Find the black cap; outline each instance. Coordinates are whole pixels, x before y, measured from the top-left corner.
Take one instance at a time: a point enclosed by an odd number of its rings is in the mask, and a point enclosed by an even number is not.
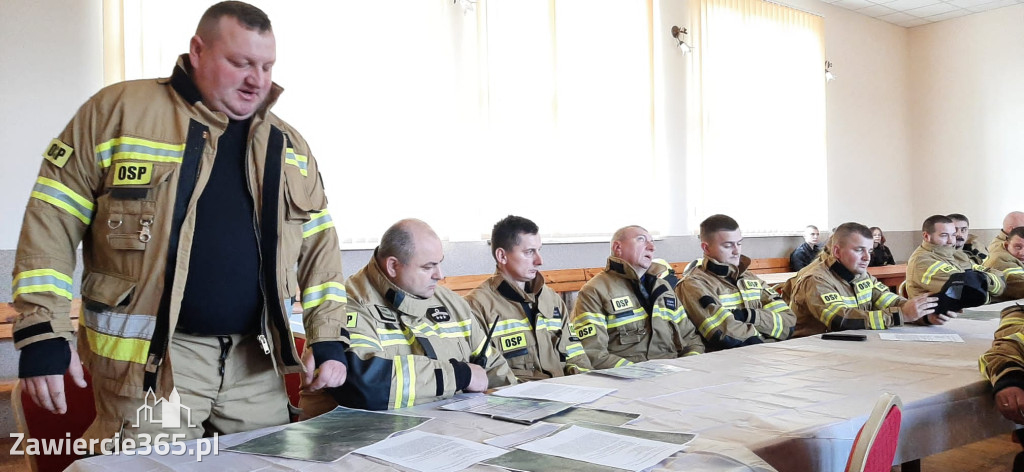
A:
[[[940,291],[935,295],[938,299],[938,304],[935,310],[935,314],[944,314],[950,311],[958,312],[965,308],[979,306],[988,302],[987,288],[988,284],[987,274],[969,269],[962,272],[952,274]]]

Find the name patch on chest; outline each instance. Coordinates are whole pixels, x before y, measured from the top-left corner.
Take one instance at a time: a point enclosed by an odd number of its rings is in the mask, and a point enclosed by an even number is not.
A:
[[[500,344],[503,352],[513,351],[526,348],[527,344],[525,333],[518,333],[500,338]]]
[[[446,307],[442,306],[438,306],[436,307],[432,307],[427,309],[426,316],[436,323],[451,321],[451,316],[447,311]]]
[[[378,305],[374,305],[377,311],[381,320],[386,321],[396,322],[397,319],[393,311],[388,308],[384,306]]]
[[[114,176],[113,185],[143,185],[148,184],[152,181],[153,167],[153,163],[116,163],[114,170]]]
[[[872,284],[870,280],[865,280],[857,283],[857,289],[858,291],[862,291],[867,290],[871,288]]]
[[[615,311],[630,309],[634,307],[632,299],[628,295],[623,297],[615,298],[611,300],[612,306]]]

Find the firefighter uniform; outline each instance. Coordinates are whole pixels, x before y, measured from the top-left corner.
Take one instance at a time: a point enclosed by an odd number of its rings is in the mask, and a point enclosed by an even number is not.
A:
[[[610,257],[604,271],[596,275],[581,288],[574,308],[573,324],[593,367],[597,369],[611,368],[651,359],[672,358],[703,353],[705,348],[668,282],[657,277],[666,270],[661,264],[653,263],[640,280],[632,267],[619,258]]]
[[[468,386],[471,377],[468,362],[478,363],[486,368],[489,388],[517,383],[516,379],[504,357],[487,342],[487,328],[477,321],[468,303],[453,291],[437,286],[432,297],[423,299],[405,292],[386,278],[373,257],[367,265],[346,282],[348,293],[348,318],[346,327],[350,340],[347,356],[348,375],[345,384],[331,392],[338,403],[348,407],[377,410],[402,408],[449,398]]]
[[[996,248],[1003,247],[1007,241],[1009,235],[1004,230],[1000,230],[999,234],[997,234],[987,248],[990,258],[995,256],[992,255]]]
[[[683,301],[687,315],[711,351],[764,342],[788,339],[792,335],[797,318],[781,296],[769,287],[758,277],[746,271],[751,261],[747,256],[741,256],[740,265],[723,264],[707,257],[700,259],[700,264],[685,276],[675,290],[678,298]]]
[[[980,265],[973,264],[964,252],[956,250],[953,246],[940,246],[924,241],[912,254],[907,265],[906,288],[908,295],[912,297],[921,294],[934,294],[939,293],[951,274],[961,272],[968,269],[973,269],[986,275],[988,298],[1001,295],[1005,289],[1005,282],[1001,273]]]
[[[990,349],[980,356],[979,365],[981,372],[991,383],[995,392],[1013,386],[1024,388],[1024,308],[1019,305],[1014,305],[1003,309],[1001,313],[1001,321],[994,335],[994,340]],[[990,251],[990,256],[994,256],[994,252]]]
[[[1003,245],[1000,245],[990,252],[990,256],[985,259],[983,266],[990,269],[1001,273],[1006,283],[1006,288],[1000,299],[1003,300],[1014,300],[1024,298],[1024,264],[1019,260],[1008,252]]]
[[[546,286],[543,275],[538,272],[534,280],[526,284],[526,291],[519,288],[518,284],[508,281],[498,272],[465,296],[480,325],[488,330],[493,325],[492,343],[500,351],[519,380],[528,381],[570,375],[590,370],[590,362],[570,323],[570,315],[563,301],[555,291]]]
[[[826,255],[813,262],[798,274],[787,292],[790,305],[797,318],[794,337],[801,337],[831,331],[866,329],[879,330],[904,325],[900,307],[906,300],[890,291],[888,287],[869,274],[854,274],[831,255]]]
[[[169,397],[179,370],[189,369],[189,362],[178,363],[168,355],[187,278],[196,217],[194,209],[210,177],[219,138],[229,124],[226,116],[207,109],[189,76],[188,55],[182,55],[171,78],[125,82],[106,87],[85,103],[57,139],[51,142],[27,205],[13,273],[14,304],[19,314],[12,333],[17,348],[32,350],[33,343],[73,338],[69,315],[76,248],[82,243],[84,266],[82,286],[83,310],[78,337],[78,351],[92,378],[98,415],[84,436],[88,438],[107,438],[134,420],[150,388],[155,397]],[[253,231],[260,247],[262,312],[257,338],[270,372],[299,372],[303,370],[289,328],[290,299],[296,286],[304,287],[305,326],[309,342],[338,341],[345,325],[344,298],[338,242],[315,161],[300,134],[268,110],[283,90],[275,83],[264,106],[253,115],[246,147],[245,176],[255,207]],[[259,426],[260,417],[247,422]]]
[[[962,249],[962,250],[974,264],[982,265],[984,261],[988,258],[987,254],[981,252],[977,247],[977,236],[971,233],[968,237]]]

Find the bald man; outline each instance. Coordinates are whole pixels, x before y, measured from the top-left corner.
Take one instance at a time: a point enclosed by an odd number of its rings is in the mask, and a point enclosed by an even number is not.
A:
[[[1024,212],[1018,211],[1012,211],[1005,216],[1002,225],[1001,231],[993,240],[988,247],[989,258],[987,266],[992,267],[1008,267],[1016,265],[1016,261],[1014,257],[1006,252],[1005,248],[1011,232],[1014,228],[1024,226]]]
[[[440,266],[444,255],[440,239],[426,223],[414,218],[396,222],[385,232],[367,265],[346,281],[348,318],[346,329],[350,339],[346,354],[348,376],[343,386],[328,390],[336,403],[348,407],[373,410],[398,409],[449,398],[460,392],[482,392],[490,388],[516,383],[516,379],[505,359],[488,341],[487,327],[477,322],[468,303],[456,293],[437,285],[444,278]],[[321,395],[304,395],[302,405],[304,418],[331,410],[336,405]]]

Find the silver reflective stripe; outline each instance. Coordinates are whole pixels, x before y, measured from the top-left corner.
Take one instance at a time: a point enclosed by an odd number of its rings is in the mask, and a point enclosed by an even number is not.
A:
[[[83,308],[84,317],[87,327],[99,333],[122,338],[133,338],[151,341],[156,325],[156,317],[149,315],[142,315],[107,312],[95,312]]]

